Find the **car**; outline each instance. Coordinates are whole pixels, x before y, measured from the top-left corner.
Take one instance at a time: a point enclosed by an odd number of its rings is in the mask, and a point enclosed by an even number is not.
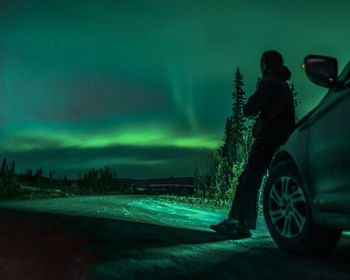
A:
[[[340,238],[343,230],[350,230],[350,61],[338,77],[338,64],[335,58],[317,55],[308,55],[304,60],[303,66],[309,79],[316,84],[328,88],[327,93],[317,106],[301,120],[297,123],[295,128],[283,145],[278,148],[271,161],[262,191],[264,219],[272,238],[279,247],[288,252],[301,255],[311,255],[316,256],[325,254],[335,246]]]

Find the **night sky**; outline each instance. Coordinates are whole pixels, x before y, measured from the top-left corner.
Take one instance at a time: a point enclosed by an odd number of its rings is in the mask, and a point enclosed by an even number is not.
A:
[[[301,103],[298,112],[300,118],[319,102],[327,90],[310,83],[302,69],[303,58],[310,53],[337,57],[341,69],[350,59],[349,47],[350,0],[325,1],[321,0],[284,1],[278,0],[232,1],[146,0],[111,1],[105,0],[44,0],[40,1],[0,0],[0,156],[16,160],[16,172],[24,172],[26,168],[36,169],[42,166],[45,177],[53,167],[57,175],[67,173],[71,179],[93,167],[99,168],[105,165],[115,168],[119,177],[145,178],[177,176],[192,176],[194,164],[205,148],[216,149],[221,143],[226,119],[231,113],[234,69],[238,66],[243,74],[247,98],[254,92],[257,78],[260,74],[259,63],[261,55],[266,50],[275,49],[283,55],[285,63],[290,69]]]

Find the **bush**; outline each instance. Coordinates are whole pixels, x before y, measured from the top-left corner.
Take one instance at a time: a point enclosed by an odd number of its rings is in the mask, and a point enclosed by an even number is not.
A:
[[[233,164],[232,169],[232,175],[230,179],[230,184],[229,188],[225,193],[225,199],[232,201],[233,201],[237,186],[239,182],[238,180],[240,176],[244,170],[246,163],[244,160],[242,160]]]
[[[78,185],[77,183],[74,183],[69,187],[69,191],[73,193],[74,194],[79,194],[80,190]]]
[[[205,149],[203,152],[203,158],[201,158],[199,162],[195,168],[194,175],[194,184],[197,189],[197,196],[205,198],[214,198],[217,192],[215,179],[218,162],[218,154],[214,151]]]
[[[15,177],[14,176],[12,177],[4,177],[0,179],[0,199],[11,199],[16,198],[19,192],[17,188],[17,181]]]
[[[92,168],[85,174],[81,185],[79,188],[80,194],[107,194],[113,192],[117,190],[117,186],[115,186],[114,181],[116,177],[116,172],[112,168],[105,166],[104,168],[96,169]]]

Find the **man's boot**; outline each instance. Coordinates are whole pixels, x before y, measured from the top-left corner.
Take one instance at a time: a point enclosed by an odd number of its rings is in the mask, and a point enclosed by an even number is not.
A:
[[[237,220],[228,218],[221,222],[215,225],[210,225],[210,228],[220,234],[229,236],[236,239],[246,238],[251,237],[251,234],[249,230],[249,227],[240,223]]]

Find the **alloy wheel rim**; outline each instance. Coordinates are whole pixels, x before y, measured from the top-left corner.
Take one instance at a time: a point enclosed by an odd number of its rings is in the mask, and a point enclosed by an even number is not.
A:
[[[302,189],[290,176],[282,176],[275,181],[270,190],[268,197],[268,210],[271,221],[274,227],[280,235],[287,238],[291,238],[295,237],[301,233],[305,225],[306,219],[306,200]]]

